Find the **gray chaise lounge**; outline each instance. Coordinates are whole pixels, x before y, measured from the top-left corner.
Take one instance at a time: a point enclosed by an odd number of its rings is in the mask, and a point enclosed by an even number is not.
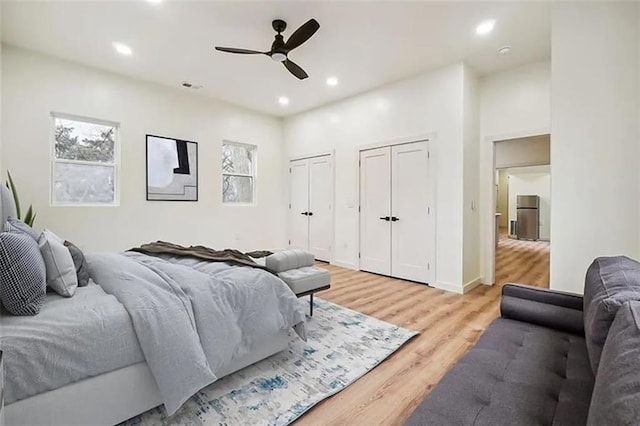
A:
[[[492,323],[474,347],[453,368],[407,420],[406,425],[625,425],[640,424],[640,263],[625,257],[597,258],[587,272],[584,297],[526,286],[509,284],[503,287],[501,306],[502,317]]]

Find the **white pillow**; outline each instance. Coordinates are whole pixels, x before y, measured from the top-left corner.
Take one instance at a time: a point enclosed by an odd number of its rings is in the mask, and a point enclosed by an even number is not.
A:
[[[64,245],[64,240],[49,230],[45,229],[39,238],[38,243],[46,268],[47,285],[59,294],[66,297],[73,296],[78,285],[76,270],[70,251]]]

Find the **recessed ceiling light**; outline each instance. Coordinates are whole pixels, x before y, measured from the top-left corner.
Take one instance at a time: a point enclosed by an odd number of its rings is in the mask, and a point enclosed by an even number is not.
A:
[[[122,43],[118,42],[113,42],[112,44],[115,50],[119,53],[123,55],[129,56],[132,55],[132,49],[128,46]]]
[[[479,24],[476,28],[476,33],[479,35],[484,35],[488,34],[494,29],[496,21],[493,19],[489,20],[486,20]]]
[[[504,46],[498,50],[498,53],[501,55],[507,55],[509,54],[511,50],[511,46]]]
[[[289,104],[289,98],[284,96],[280,96],[278,99],[279,104],[285,106]]]
[[[326,83],[329,86],[335,86],[338,84],[338,80],[337,77],[332,76],[332,77],[327,78]]]

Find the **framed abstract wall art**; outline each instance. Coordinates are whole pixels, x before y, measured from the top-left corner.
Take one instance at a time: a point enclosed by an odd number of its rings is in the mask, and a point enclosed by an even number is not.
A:
[[[151,135],[146,135],[146,192],[148,201],[198,201],[198,146],[196,142]]]

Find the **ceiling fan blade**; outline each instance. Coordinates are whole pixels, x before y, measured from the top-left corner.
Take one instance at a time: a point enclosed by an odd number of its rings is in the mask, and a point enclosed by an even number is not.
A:
[[[243,54],[266,54],[268,53],[252,50],[235,48],[221,47],[216,46],[215,49],[219,51],[230,53]]]
[[[296,77],[301,80],[302,80],[308,77],[308,74],[299,66],[293,62],[287,59],[286,60],[282,62],[287,69]]]
[[[315,19],[311,19],[300,27],[290,36],[285,45],[285,49],[289,51],[294,49],[306,42],[320,27],[319,23]]]

